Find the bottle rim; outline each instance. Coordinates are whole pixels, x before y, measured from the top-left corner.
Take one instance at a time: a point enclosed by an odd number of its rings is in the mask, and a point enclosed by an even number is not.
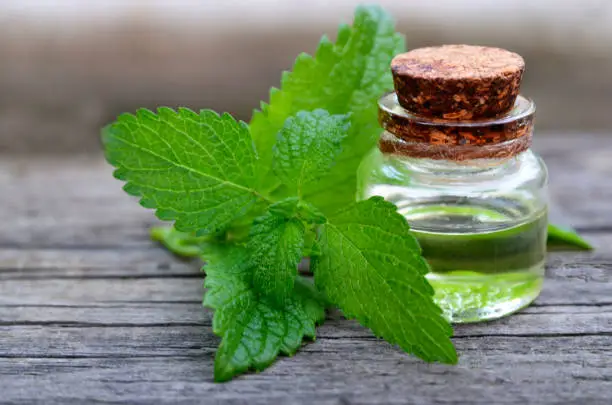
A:
[[[472,120],[458,120],[427,117],[414,114],[402,107],[399,103],[397,95],[393,90],[381,96],[378,102],[379,115],[388,116],[393,119],[400,119],[423,125],[438,126],[461,127],[486,127],[494,125],[506,124],[535,115],[536,109],[535,103],[532,99],[522,95],[518,95],[515,101],[513,108],[507,112],[497,117],[491,118],[484,118]]]
[[[397,96],[393,91],[382,96],[379,100],[379,123],[386,132],[380,139],[379,146],[382,153],[392,153],[407,156],[451,160],[465,160],[485,158],[504,158],[513,156],[526,150],[531,146],[536,107],[534,101],[521,95],[518,96],[512,109],[500,117],[474,120],[454,120],[423,117],[411,113],[399,105]]]

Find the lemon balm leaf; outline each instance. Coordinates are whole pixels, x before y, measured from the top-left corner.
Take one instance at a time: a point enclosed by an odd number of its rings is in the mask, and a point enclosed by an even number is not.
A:
[[[285,300],[293,293],[294,281],[297,275],[297,267],[302,257],[305,235],[305,226],[299,219],[286,217],[272,212],[268,212],[255,220],[247,245],[250,255],[249,259],[253,265],[253,284],[260,294],[266,297],[274,304],[284,305]]]
[[[276,140],[276,135],[284,125],[286,119],[301,110],[310,111],[317,109],[325,109],[331,114],[351,114],[351,129],[342,143],[342,151],[331,171],[318,182],[304,190],[304,196],[325,213],[330,213],[354,201],[356,188],[355,172],[363,155],[375,145],[380,130],[377,120],[376,100],[386,91],[392,89],[392,79],[389,64],[394,55],[404,50],[403,36],[395,32],[393,19],[378,6],[360,6],[356,10],[352,26],[341,25],[335,43],[323,36],[314,55],[302,54],[296,59],[292,71],[283,74],[280,89],[271,89],[269,102],[261,104],[261,109],[255,112],[250,123],[251,132],[262,162],[261,183],[266,190],[275,190],[282,197],[288,196],[285,190],[278,189],[279,181],[271,178],[265,168],[272,165],[272,147]]]
[[[151,239],[164,245],[172,253],[180,257],[197,257],[201,256],[203,250],[202,246],[207,242],[207,237],[197,237],[191,233],[177,231],[174,227],[164,226],[157,227],[153,227],[150,231]]]
[[[320,108],[311,112],[301,111],[294,116],[288,118],[278,135],[273,154],[273,167],[276,174],[291,193],[300,196],[304,187],[309,186],[328,173],[341,149],[342,140],[346,137],[350,126],[348,115],[332,115]]]
[[[215,357],[214,370],[215,381],[223,382],[249,370],[263,370],[273,362],[279,354],[292,355],[299,349],[304,338],[314,338],[316,324],[322,322],[325,316],[325,303],[316,291],[304,280],[297,278],[294,285],[293,293],[281,306],[273,304],[264,297],[256,293],[251,282],[253,268],[249,258],[248,248],[232,247],[219,252],[211,257],[209,263],[205,268],[206,273],[205,286],[208,290],[204,298],[204,305],[215,310],[213,321],[213,332],[222,338]]]
[[[255,190],[256,178],[256,153],[246,124],[235,120],[228,114],[219,115],[211,110],[203,110],[197,113],[183,107],[177,111],[167,108],[159,108],[156,113],[143,108],[135,114],[123,114],[115,122],[104,128],[102,136],[107,160],[115,167],[114,177],[127,182],[123,189],[130,194],[141,197],[143,207],[156,209],[156,215],[163,220],[174,220],[176,229],[184,232],[197,231],[198,235],[214,233],[222,229],[233,220],[244,215],[256,202],[266,199]]]
[[[586,250],[592,250],[593,246],[587,241],[579,235],[572,229],[551,224],[548,224],[548,234],[547,243],[549,250],[565,250],[569,249]]]
[[[347,318],[353,318],[372,330],[376,335],[427,361],[437,361],[447,363],[457,363],[457,355],[450,339],[452,329],[433,300],[434,291],[425,278],[430,268],[422,256],[416,239],[411,235],[405,218],[396,212],[395,206],[378,196],[371,199],[355,203],[330,219],[322,228],[319,236],[320,254],[312,259],[316,287],[333,303],[339,307]]]

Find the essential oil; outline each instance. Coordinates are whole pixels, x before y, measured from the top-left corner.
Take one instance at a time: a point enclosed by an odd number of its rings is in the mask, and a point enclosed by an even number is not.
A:
[[[525,65],[519,55],[500,49],[459,45],[425,48],[400,55],[391,62],[396,92],[385,95],[379,100],[379,118],[384,129],[377,148],[364,159],[358,171],[358,198],[363,199],[378,195],[397,205],[399,213],[405,216],[431,268],[428,279],[435,291],[435,300],[450,320],[456,322],[472,322],[498,318],[526,306],[538,296],[542,286],[546,256],[547,216],[547,172],[542,160],[529,149],[533,133],[534,102],[517,94]]]
[[[503,211],[503,207],[489,206],[479,206],[476,201],[465,201],[461,205],[431,206],[418,213],[412,212],[407,215],[412,226],[412,232],[417,238],[423,250],[423,254],[432,268],[428,278],[436,292],[436,300],[450,320],[466,322],[496,317],[517,305],[522,307],[536,298],[541,289],[546,255],[547,218],[546,211],[537,212],[531,219],[515,219],[511,212]]]

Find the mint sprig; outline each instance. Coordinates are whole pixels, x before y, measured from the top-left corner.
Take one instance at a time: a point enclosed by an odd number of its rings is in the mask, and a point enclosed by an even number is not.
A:
[[[452,330],[432,300],[433,291],[424,277],[428,269],[404,218],[396,213],[393,205],[376,198],[353,205],[349,209],[329,218],[299,194],[300,187],[315,181],[333,161],[337,144],[350,135],[347,117],[317,110],[295,114],[280,131],[274,149],[280,162],[275,167],[280,183],[297,194],[279,201],[255,189],[248,190],[253,200],[242,215],[253,219],[247,237],[231,243],[227,237],[240,221],[235,212],[226,215],[226,229],[209,235],[206,252],[207,261],[205,285],[208,289],[203,304],[214,309],[213,331],[222,338],[215,360],[215,380],[224,381],[249,369],[262,370],[280,354],[293,354],[305,338],[314,338],[316,324],[322,322],[325,305],[316,290],[326,293],[329,301],[373,330],[376,334],[429,361],[457,362],[449,337]],[[224,190],[231,199],[234,195],[237,176],[220,171],[214,177],[229,179],[209,189],[213,196],[201,200],[202,173],[210,173],[220,168],[205,159],[187,161],[185,140],[163,138],[175,135],[158,115],[146,111],[147,122],[161,123],[141,137],[141,124],[132,134],[127,126],[110,125],[103,133],[109,159],[117,168],[115,173],[161,217],[171,207],[183,229],[198,231],[199,220],[194,213],[198,210],[208,215],[213,197],[223,207],[222,194],[215,195],[215,190]],[[315,253],[316,289],[304,287],[297,277],[297,265],[306,249]],[[211,139],[231,138],[241,123],[224,118],[227,124],[206,135]],[[237,151],[215,150],[217,162],[231,161]],[[175,115],[163,108],[164,117],[192,117],[204,115],[183,110]],[[162,183],[162,167],[173,172],[172,182]],[[189,137],[206,144],[199,125]],[[399,252],[391,253],[388,242],[395,244]],[[221,118],[215,114],[207,116],[214,122]],[[195,166],[196,174],[183,168]],[[245,188],[252,183],[242,182]],[[345,289],[357,285],[362,288]]]
[[[215,381],[226,381],[247,370],[263,370],[280,354],[293,355],[307,338],[315,338],[315,327],[324,320],[325,308],[334,305],[384,339],[428,361],[455,363],[458,358],[449,338],[452,330],[433,301],[433,290],[425,278],[428,268],[405,220],[393,205],[376,197],[355,204],[356,168],[365,153],[372,148],[380,131],[376,115],[376,99],[393,86],[388,66],[392,57],[403,50],[403,38],[395,32],[391,18],[379,7],[358,7],[353,25],[340,26],[335,44],[324,36],[314,56],[300,54],[292,71],[283,75],[280,89],[271,89],[269,102],[262,104],[248,125],[224,114],[201,110],[159,108],[156,113],[142,108],[135,114],[124,114],[102,131],[107,160],[116,168],[114,176],[126,182],[125,191],[139,198],[143,207],[155,209],[159,219],[175,221],[175,228],[155,228],[151,235],[179,255],[200,255],[207,260],[204,305],[214,309],[213,330],[221,339],[214,365]],[[310,256],[315,276],[315,286],[297,275],[297,266],[303,256]]]

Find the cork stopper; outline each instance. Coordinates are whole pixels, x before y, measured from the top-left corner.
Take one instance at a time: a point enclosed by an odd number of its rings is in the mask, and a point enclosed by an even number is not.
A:
[[[511,110],[519,93],[520,84],[525,65],[523,58],[518,54],[498,48],[464,45],[442,45],[444,46],[420,48],[396,56],[390,63],[399,104],[413,114],[420,116],[450,120],[473,120],[497,117]]]

